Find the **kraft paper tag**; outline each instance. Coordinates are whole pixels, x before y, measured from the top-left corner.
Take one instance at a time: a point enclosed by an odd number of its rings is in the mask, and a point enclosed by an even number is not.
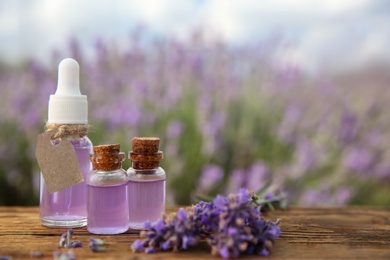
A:
[[[77,156],[72,143],[64,138],[61,140],[59,144],[53,145],[51,138],[56,131],[47,131],[49,132],[42,133],[38,135],[36,150],[36,157],[42,173],[48,192],[51,193],[67,188],[84,181],[82,173],[79,166]]]

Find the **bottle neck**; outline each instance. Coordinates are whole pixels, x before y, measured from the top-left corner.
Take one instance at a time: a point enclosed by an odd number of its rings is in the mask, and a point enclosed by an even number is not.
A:
[[[106,174],[110,173],[114,174],[123,170],[122,167],[119,167],[119,168],[111,170],[101,169],[93,169],[94,172],[98,174]]]
[[[87,124],[63,124],[47,123],[46,126],[46,131],[53,131],[53,139],[62,138],[66,137],[81,138],[87,135],[88,133],[89,125]]]
[[[128,177],[126,171],[121,168],[112,171],[100,170],[94,170],[90,171],[88,175],[87,174],[86,182],[88,185],[99,186],[108,186],[122,184],[127,183],[128,179]]]
[[[165,170],[160,167],[153,169],[135,169],[132,167],[130,167],[127,171],[128,176],[130,180],[135,180],[135,181],[143,179],[150,179],[148,180],[155,179],[165,179]]]
[[[159,161],[146,161],[148,162],[140,161],[133,161],[132,164],[132,168],[134,168],[136,170],[151,170],[155,169],[159,167]]]
[[[108,172],[117,171],[121,169],[122,169],[122,163],[120,162],[118,163],[92,163],[92,169],[101,172]]]

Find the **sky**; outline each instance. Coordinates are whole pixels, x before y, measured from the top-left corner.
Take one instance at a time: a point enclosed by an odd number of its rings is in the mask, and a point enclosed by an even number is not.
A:
[[[15,64],[29,57],[45,61],[50,54],[51,50],[65,48],[70,38],[74,37],[85,47],[92,45],[98,37],[108,41],[124,42],[133,28],[141,24],[147,27],[150,33],[169,37],[173,36],[183,40],[195,28],[202,28],[211,33],[219,35],[229,44],[248,44],[267,39],[273,35],[279,34],[291,43],[292,48],[281,57],[308,70],[318,70],[323,67],[346,68],[360,66],[378,60],[390,60],[390,2],[386,0],[329,0],[325,1],[297,0],[292,1],[272,0],[144,0],[101,0],[97,1],[87,0],[34,0],[0,0],[0,60]]]

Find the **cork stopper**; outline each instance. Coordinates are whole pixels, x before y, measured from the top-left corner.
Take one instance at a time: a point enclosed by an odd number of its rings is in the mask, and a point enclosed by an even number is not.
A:
[[[159,151],[159,147],[160,139],[155,137],[135,137],[133,138],[132,139],[132,148],[134,153],[141,154],[154,154],[158,152]]]
[[[94,146],[93,148],[94,154],[90,154],[90,161],[92,162],[93,170],[113,171],[114,170],[120,169],[122,166],[122,161],[124,160],[125,156],[123,152],[120,152],[120,145],[118,144],[108,144],[110,145],[106,145]]]
[[[153,169],[159,167],[159,161],[163,159],[163,152],[159,151],[159,147],[160,139],[155,137],[133,137],[132,140],[132,145],[133,151],[129,151],[129,158],[132,162],[132,167],[135,169]]]

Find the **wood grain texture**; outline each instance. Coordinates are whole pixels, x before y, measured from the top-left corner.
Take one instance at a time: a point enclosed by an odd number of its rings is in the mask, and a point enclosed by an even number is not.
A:
[[[383,209],[355,207],[347,208],[293,208],[286,211],[275,211],[264,216],[269,219],[274,220],[281,218],[282,236],[277,240],[273,251],[268,258],[279,259],[390,259],[390,209]],[[38,259],[52,259],[52,253],[56,250],[60,236],[66,229],[47,228],[40,225],[39,220],[38,207],[0,207],[0,255],[6,255],[11,256],[15,259],[32,259],[29,254],[33,249],[43,252],[44,257]],[[133,253],[130,249],[131,243],[138,238],[138,232],[131,230],[124,234],[111,236],[102,236],[89,234],[85,228],[74,229],[74,240],[81,240],[85,247],[73,249],[77,259],[192,259],[221,259],[210,255],[210,250],[205,242],[190,250],[177,253],[167,252],[150,255],[142,253]],[[108,244],[106,252],[94,253],[88,248],[89,237],[100,237]],[[257,256],[246,256],[241,259],[264,259]]]

